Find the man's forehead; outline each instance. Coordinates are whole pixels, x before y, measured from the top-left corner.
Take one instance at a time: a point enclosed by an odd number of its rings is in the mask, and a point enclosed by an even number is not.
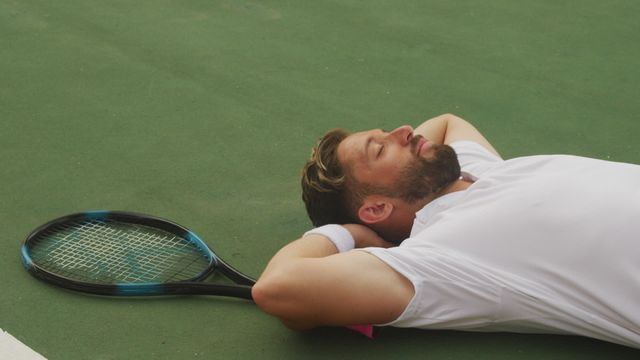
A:
[[[367,163],[366,153],[365,151],[367,144],[372,138],[375,133],[378,129],[363,131],[353,133],[346,137],[339,145],[337,150],[338,152],[338,158],[343,167],[349,168],[353,168],[359,165],[366,165]]]

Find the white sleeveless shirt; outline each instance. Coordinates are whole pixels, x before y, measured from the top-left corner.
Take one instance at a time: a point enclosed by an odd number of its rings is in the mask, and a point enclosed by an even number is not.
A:
[[[576,334],[640,348],[640,166],[564,155],[522,157],[504,161],[476,143],[464,141],[451,144],[458,155],[462,171],[476,180],[467,190],[451,193],[434,200],[417,213],[410,237],[397,247],[388,249],[376,248],[362,249],[381,259],[412,282],[416,293],[399,319],[385,325],[437,329]]]

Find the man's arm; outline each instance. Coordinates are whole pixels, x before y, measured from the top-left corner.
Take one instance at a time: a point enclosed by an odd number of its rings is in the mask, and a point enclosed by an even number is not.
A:
[[[414,294],[413,286],[410,281],[376,257],[363,251],[350,251],[338,254],[334,244],[322,235],[308,235],[291,243],[283,248],[274,256],[253,288],[252,294],[255,302],[262,310],[281,319],[286,326],[296,329],[305,329],[325,325],[339,325],[381,323],[392,321],[402,313]],[[391,246],[366,227],[359,225],[345,225],[356,240],[356,247],[379,246]]]
[[[461,118],[451,114],[444,114],[428,120],[419,126],[414,131],[415,134],[419,134],[430,140],[440,144],[449,144],[456,141],[465,140],[476,142],[498,156],[500,155],[484,136],[472,125],[468,122]]]

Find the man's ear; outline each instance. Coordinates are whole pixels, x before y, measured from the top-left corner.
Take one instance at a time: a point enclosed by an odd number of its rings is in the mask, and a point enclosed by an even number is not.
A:
[[[362,206],[358,210],[358,216],[361,221],[366,224],[373,224],[382,221],[386,220],[392,213],[394,209],[394,205],[388,201],[378,198],[366,198]]]

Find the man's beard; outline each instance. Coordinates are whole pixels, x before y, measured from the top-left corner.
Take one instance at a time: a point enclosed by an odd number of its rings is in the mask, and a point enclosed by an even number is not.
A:
[[[431,195],[437,194],[449,185],[460,178],[461,172],[459,163],[455,151],[449,145],[439,144],[432,144],[433,154],[431,158],[424,158],[416,156],[400,173],[400,177],[397,183],[391,186],[385,187],[383,192],[388,196],[402,199],[408,203],[414,203]],[[412,141],[413,154],[420,136],[416,136]]]

